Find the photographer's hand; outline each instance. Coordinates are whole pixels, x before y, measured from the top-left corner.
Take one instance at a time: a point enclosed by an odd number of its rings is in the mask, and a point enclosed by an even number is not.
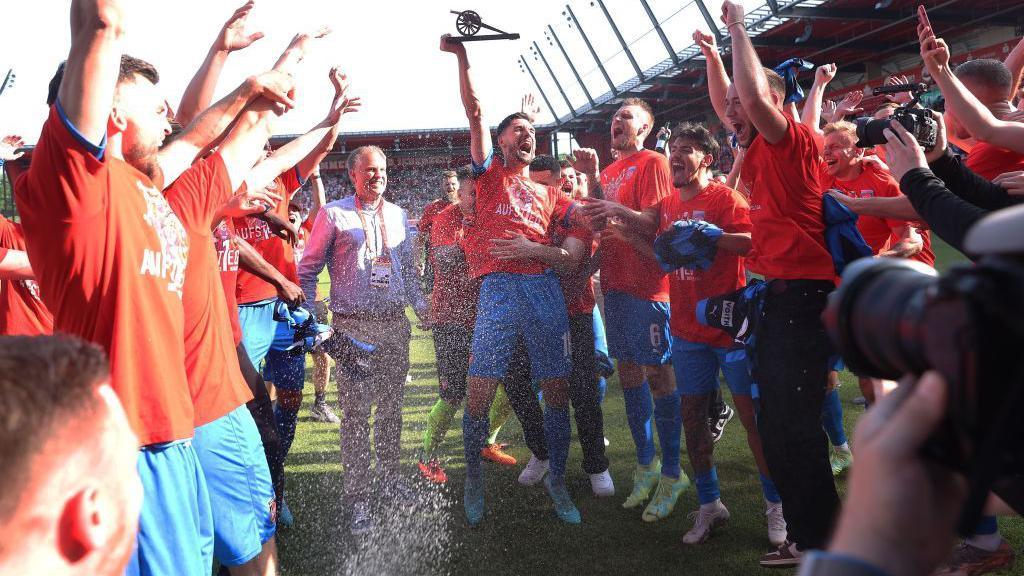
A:
[[[907,131],[899,122],[894,120],[890,122],[890,128],[886,128],[883,133],[887,141],[885,146],[886,158],[892,175],[899,183],[907,172],[917,168],[928,168],[924,150],[912,134]]]
[[[947,405],[946,383],[938,373],[928,372],[915,384],[905,382],[897,390],[885,397],[867,412],[856,429],[854,443],[857,448],[857,464],[852,472],[847,500],[830,551],[855,557],[878,567],[892,576],[927,574],[947,556],[953,541],[953,528],[966,495],[966,482],[958,474],[923,459],[920,454],[921,447],[945,414]]]

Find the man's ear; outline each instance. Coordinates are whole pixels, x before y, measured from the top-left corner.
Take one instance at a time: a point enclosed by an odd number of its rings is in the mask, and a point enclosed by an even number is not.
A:
[[[123,110],[118,107],[116,104],[112,107],[108,122],[108,132],[113,133],[120,133],[126,131],[128,123],[127,117]]]
[[[111,511],[104,508],[101,495],[94,487],[86,487],[72,496],[65,504],[60,517],[58,535],[60,552],[69,563],[74,563],[91,553],[102,550],[108,545],[113,529]]]
[[[705,169],[709,169],[715,163],[716,159],[713,155],[709,154],[704,154],[701,163],[701,167]]]

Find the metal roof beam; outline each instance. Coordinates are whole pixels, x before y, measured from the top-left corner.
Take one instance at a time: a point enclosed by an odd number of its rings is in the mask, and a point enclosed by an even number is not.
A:
[[[911,17],[916,15],[916,10],[898,9],[875,10],[869,9],[846,8],[794,6],[779,10],[779,17],[811,19],[854,21],[883,21],[887,22]],[[929,12],[929,19],[934,22],[956,24],[965,22],[976,17],[974,13],[967,11],[937,10]]]

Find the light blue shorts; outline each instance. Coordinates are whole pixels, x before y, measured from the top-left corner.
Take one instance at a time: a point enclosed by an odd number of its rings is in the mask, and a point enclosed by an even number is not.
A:
[[[704,395],[714,393],[719,385],[718,374],[720,369],[733,395],[750,396],[752,383],[745,350],[741,348],[737,349],[717,348],[707,344],[691,342],[676,336],[672,345],[672,361],[676,378],[677,389],[681,395]]]
[[[531,377],[535,380],[568,377],[571,369],[569,328],[566,307],[558,278],[552,271],[537,275],[492,273],[485,276],[481,285],[475,326],[473,334],[472,351],[469,376],[502,379],[507,375],[509,362],[518,339],[522,338],[526,345],[531,365]]]
[[[276,335],[276,323],[274,317],[274,309],[277,299],[273,299],[245,304],[239,304],[239,320],[244,344],[252,365],[258,369],[271,347]]]
[[[206,481],[191,440],[180,440],[146,447],[139,452],[137,467],[144,493],[136,545],[125,572],[128,576],[158,575],[210,576],[214,547],[213,521]]]
[[[265,381],[273,383],[276,388],[300,391],[304,388],[306,353],[294,354],[283,351],[294,343],[294,329],[286,322],[275,322],[274,335],[269,351],[265,355],[265,362],[262,373]]]
[[[260,435],[248,408],[244,404],[231,412],[195,430],[194,446],[205,476],[213,518],[214,534],[213,554],[219,562],[228,567],[244,564],[259,554],[263,544],[275,535],[275,495]]]
[[[646,366],[655,366],[667,364],[671,361],[672,338],[669,329],[669,303],[643,300],[622,292],[610,291],[605,296],[606,330],[609,354],[614,359]]]

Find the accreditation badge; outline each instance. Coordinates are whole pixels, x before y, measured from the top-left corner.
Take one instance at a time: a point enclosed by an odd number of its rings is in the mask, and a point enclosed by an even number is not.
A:
[[[375,258],[372,261],[370,279],[370,284],[372,288],[385,290],[389,288],[392,274],[392,263],[389,255],[386,254]]]

